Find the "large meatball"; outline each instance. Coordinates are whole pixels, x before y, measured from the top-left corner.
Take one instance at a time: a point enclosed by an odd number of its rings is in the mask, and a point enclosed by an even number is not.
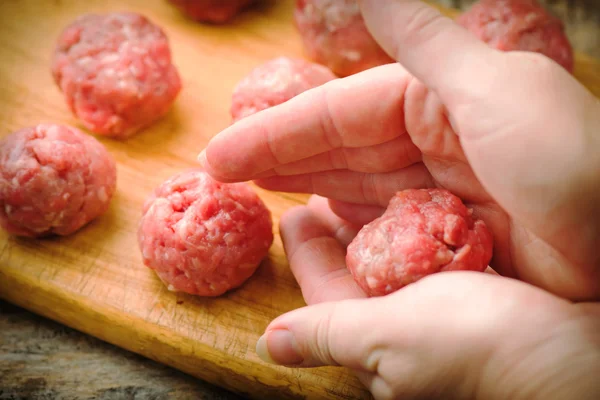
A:
[[[23,129],[6,136],[0,143],[0,225],[9,233],[22,236],[37,237],[52,235],[70,235],[106,211],[116,187],[116,163],[102,144],[92,137],[72,127],[53,124],[41,124],[36,126]]]
[[[366,27],[356,0],[297,0],[294,15],[297,28],[300,32],[306,53],[311,59],[328,67],[339,76],[348,76],[373,67],[394,62],[375,41]]]
[[[226,184],[217,182],[202,170],[190,170],[175,175],[159,186],[143,207],[143,215],[138,232],[138,239],[145,266],[154,270],[170,290],[203,296],[218,296],[243,284],[255,271],[267,253],[273,241],[271,213],[247,183]]]
[[[480,0],[457,19],[458,23],[473,33],[480,39],[496,49],[504,51],[524,51],[541,53],[557,62],[571,73],[574,67],[574,56],[572,47],[564,30],[564,26],[561,20],[551,14],[535,0]]]
[[[299,59],[284,57],[279,57],[253,69],[245,78],[240,81],[234,90],[232,98],[231,115],[235,121],[287,101],[303,92],[321,85],[336,78],[330,70],[322,65]]]
[[[465,270],[484,271],[492,258],[493,239],[484,222],[473,217],[471,210],[467,209],[460,199],[449,192],[441,189],[413,189],[399,192],[392,198],[386,211],[382,216],[362,228],[348,248],[346,261],[349,270],[360,287],[370,296],[381,296],[391,293],[428,275],[443,271]]]
[[[245,8],[257,0],[168,0],[175,6],[192,19],[196,21],[201,22],[220,24],[228,22],[240,13]]]
[[[69,107],[85,127],[98,134],[119,138],[126,138],[155,122],[167,113],[181,89],[181,81],[177,70],[172,63],[168,39],[160,28],[141,15],[133,13],[111,13],[103,15],[90,14],[79,17],[61,33],[52,63],[52,72],[55,81],[64,94]]]

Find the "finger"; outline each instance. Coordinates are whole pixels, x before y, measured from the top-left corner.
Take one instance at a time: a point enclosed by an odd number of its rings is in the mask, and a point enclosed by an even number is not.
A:
[[[298,161],[282,165],[259,174],[256,178],[265,178],[273,176],[286,176],[334,170],[347,170],[370,173],[389,172],[407,167],[421,161],[421,152],[413,143],[409,135],[403,135],[388,142],[372,146],[357,148],[342,148],[323,153]]]
[[[213,177],[220,180],[252,180],[258,173],[336,149],[372,146],[390,141],[406,133],[402,108],[404,93],[411,78],[399,65],[390,64],[343,79],[339,79],[305,92],[282,104],[245,118],[232,125],[213,138],[198,159]]]
[[[386,207],[390,199],[397,191],[412,188],[425,188],[433,186],[432,177],[422,163],[418,163],[407,168],[389,173],[375,174],[361,173],[349,171],[331,171],[285,177],[273,177],[254,181],[259,186],[268,190],[297,193],[310,193],[333,199],[352,203],[377,205]]]
[[[327,199],[323,197],[312,195],[308,203],[308,208],[327,226],[332,233],[333,237],[344,247],[347,247],[356,236],[360,230],[360,226],[353,224],[348,221],[341,218],[334,213],[330,207]]]
[[[353,298],[362,298],[366,297],[365,293],[360,289],[346,268],[345,259],[345,250],[342,246],[334,237],[328,226],[315,215],[312,210],[307,207],[296,207],[285,213],[281,218],[280,227],[285,249],[291,269],[302,291],[303,296],[307,304],[314,304],[322,302]]]
[[[418,368],[410,369],[417,375],[423,375],[423,371],[439,367],[437,372],[443,374],[449,372],[446,367],[455,368],[461,356],[485,356],[490,347],[503,342],[504,335],[529,333],[530,329],[543,321],[546,327],[552,326],[565,317],[569,303],[524,283],[484,273],[455,271],[436,274],[422,279],[387,296],[364,299],[352,299],[309,306],[286,313],[270,323],[260,341],[260,354],[279,364],[292,366],[307,367],[327,365],[342,366],[367,372],[378,372],[382,355],[391,353],[395,359],[420,363]],[[530,314],[516,312],[521,306],[532,302],[539,306],[533,322]],[[409,385],[413,377],[399,375]]]
[[[363,226],[371,222],[375,219],[380,217],[384,213],[385,209],[384,207],[350,203],[334,200],[329,200],[329,205],[332,212],[340,218],[355,224],[359,226]]]
[[[462,94],[467,90],[476,89],[483,90],[479,87],[487,82],[493,82],[496,60],[501,53],[492,49],[469,32],[431,6],[417,0],[359,0],[360,5],[367,27],[379,44],[394,58],[417,78],[439,94],[444,99],[446,94],[455,93],[458,89]]]
[[[299,309],[283,315],[271,323],[257,344],[257,352],[263,360],[277,364],[300,367],[312,367],[329,365],[334,366],[342,366],[369,372],[376,372],[369,368],[363,344],[369,340],[364,337],[369,329],[377,325],[377,317],[381,316],[382,297],[369,299],[354,299],[337,302],[327,302]]]

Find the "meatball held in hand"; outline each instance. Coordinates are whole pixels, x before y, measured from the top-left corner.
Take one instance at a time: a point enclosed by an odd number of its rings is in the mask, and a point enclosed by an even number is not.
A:
[[[395,62],[375,41],[367,29],[356,0],[297,0],[294,15],[296,26],[301,36],[306,53],[312,60],[328,67],[338,76],[348,76],[376,66]]]
[[[387,209],[381,217],[364,226],[353,241],[348,247],[346,261],[349,270],[360,287],[370,296],[380,296],[389,294],[428,275],[439,272],[460,270],[485,271],[491,259],[493,248],[493,237],[484,222],[473,217],[471,210],[466,208],[460,199],[449,192],[441,189],[412,189],[397,193],[391,200]]]
[[[90,14],[81,16],[65,29],[59,37],[52,64],[53,77],[66,99],[68,106],[85,127],[95,133],[120,139],[127,138],[155,122],[167,113],[181,90],[181,79],[172,61],[168,39],[160,28],[141,15],[133,13],[111,13],[103,15]]]
[[[566,34],[561,20],[554,16],[535,0],[480,0],[457,19],[457,22],[494,48],[503,51],[524,51],[540,53],[552,59],[564,67],[567,71],[572,72],[574,68],[574,56],[572,47]]]
[[[138,231],[138,240],[145,265],[154,270],[170,291],[178,291],[201,296],[218,296],[241,285],[254,273],[261,262],[267,255],[273,239],[271,214],[262,201],[247,183],[222,184],[214,180],[202,170],[190,170],[175,175],[160,185],[144,205],[142,218]]]
[[[250,115],[285,102],[305,91],[319,86],[337,77],[327,68],[321,65],[300,59],[284,57],[278,57],[255,68],[243,79],[239,82],[235,89],[232,97],[231,114],[234,122]]]
[[[221,24],[229,22],[242,11],[257,0],[167,0],[172,4],[193,20],[206,23]]]
[[[116,163],[104,146],[94,138],[72,127],[53,124],[42,124],[23,129],[9,135],[0,142],[0,225],[11,234],[29,237],[41,237],[55,235],[66,236],[75,232],[102,214],[107,210],[116,187]]]

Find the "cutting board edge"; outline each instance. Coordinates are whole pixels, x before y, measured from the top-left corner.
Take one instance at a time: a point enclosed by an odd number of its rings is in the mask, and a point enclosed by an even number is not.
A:
[[[0,298],[17,306],[110,344],[181,371],[194,377],[241,395],[254,399],[319,399],[346,398],[338,393],[328,392],[327,398],[317,391],[298,390],[297,385],[272,378],[279,375],[283,377],[283,373],[279,373],[268,366],[238,360],[237,366],[248,368],[250,363],[252,368],[265,371],[271,369],[270,373],[245,375],[235,368],[228,368],[214,360],[222,358],[224,362],[232,362],[231,357],[225,352],[215,349],[204,343],[195,341],[194,346],[214,356],[198,358],[181,353],[181,349],[163,338],[169,334],[164,327],[132,316],[130,323],[140,323],[137,328],[127,328],[124,320],[115,312],[99,312],[94,309],[94,303],[89,301],[86,297],[70,292],[71,297],[63,295],[52,285],[33,285],[24,277],[18,278],[4,273],[0,264]],[[147,343],[150,345],[139,348],[131,345],[132,341],[118,338],[133,334],[138,336],[136,343]],[[372,398],[364,388],[361,396],[351,399]],[[18,294],[28,287],[32,290],[27,297]],[[80,312],[87,317],[84,321],[73,316]],[[112,333],[107,332],[102,326],[111,328]],[[144,325],[151,326],[150,330],[142,329]],[[205,362],[205,366],[198,364],[199,359]],[[52,312],[59,307],[61,312]],[[265,377],[271,378],[265,382]]]

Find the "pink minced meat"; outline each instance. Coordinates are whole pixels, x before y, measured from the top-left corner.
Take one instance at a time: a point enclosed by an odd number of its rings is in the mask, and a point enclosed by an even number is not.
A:
[[[164,32],[145,17],[135,13],[111,13],[102,15],[90,14],[79,17],[61,33],[53,59],[52,70],[54,80],[64,94],[69,107],[85,127],[95,133],[121,139],[126,138],[157,121],[167,113],[181,90],[181,82],[179,74],[172,62],[169,42]]]
[[[504,51],[524,51],[540,53],[552,59],[564,67],[567,71],[572,72],[574,67],[574,56],[572,47],[566,34],[561,20],[554,16],[535,0],[480,0],[457,19],[458,23],[473,33],[480,39],[496,49]]]
[[[242,11],[257,0],[167,0],[193,20],[200,22],[219,24],[225,23],[230,21]]]
[[[255,68],[245,78],[240,81],[234,90],[232,98],[231,114],[234,121],[238,120],[263,110],[285,102],[305,91],[319,86],[337,77],[325,66],[300,59],[285,57],[278,57]]]
[[[53,124],[41,124],[36,126],[23,129],[8,135],[0,143],[0,225],[11,234],[30,237],[40,237],[54,235],[66,236],[73,233],[104,213],[108,208],[116,186],[116,163],[104,146],[94,138],[72,127]]]
[[[217,182],[201,170],[189,170],[175,175],[159,186],[143,207],[143,215],[138,232],[138,239],[145,266],[154,270],[169,290],[204,296],[219,296],[227,291],[240,286],[252,275],[268,252],[273,240],[271,213],[262,201],[247,183],[226,184]]]
[[[441,189],[412,189],[397,193],[391,200],[387,209],[381,217],[363,227],[348,248],[346,260],[349,270],[360,287],[370,296],[381,296],[391,293],[428,275],[439,272],[461,270],[484,271],[492,258],[493,239],[484,222],[473,217],[472,211],[465,206],[460,199],[449,192]]]
[[[313,60],[328,67],[339,76],[348,76],[373,67],[394,62],[375,41],[366,27],[356,0],[296,0],[296,5],[294,16],[297,28],[301,35],[306,54]]]

